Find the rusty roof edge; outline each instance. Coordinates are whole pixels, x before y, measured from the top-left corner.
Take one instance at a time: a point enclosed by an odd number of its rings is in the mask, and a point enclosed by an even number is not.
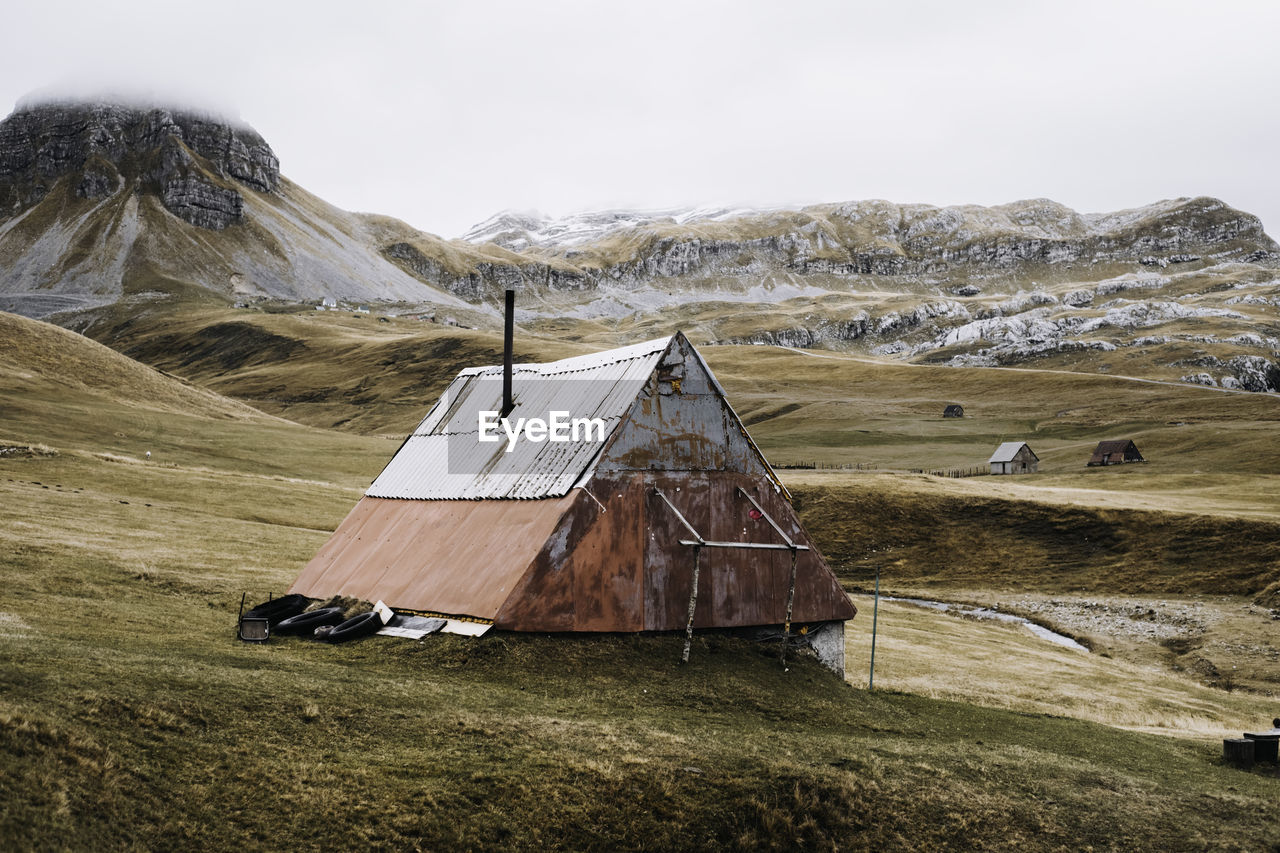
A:
[[[668,350],[672,338],[682,333],[678,332],[674,335],[657,338],[623,347],[604,350],[547,362],[530,362],[513,364],[513,371],[523,370],[544,375],[554,375],[591,369],[597,367],[650,356]],[[462,369],[458,375],[476,376],[492,371],[502,372],[503,365],[486,365]],[[611,355],[607,360],[604,355]]]

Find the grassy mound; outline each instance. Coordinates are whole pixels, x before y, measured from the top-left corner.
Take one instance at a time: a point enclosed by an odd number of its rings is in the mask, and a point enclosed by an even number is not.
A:
[[[167,376],[94,341],[56,326],[0,311],[0,391],[14,397],[34,391],[49,396],[48,385],[53,384],[69,395],[88,395],[158,411],[190,413],[213,417],[245,419],[262,416],[248,407],[171,376]]]
[[[849,687],[804,659],[783,672],[773,650],[713,636],[699,638],[690,666],[678,666],[680,637],[436,636],[419,643],[375,638],[340,648],[289,639],[254,647],[232,640],[233,608],[228,584],[172,562],[151,576],[111,560],[28,546],[5,563],[5,610],[34,599],[45,617],[23,609],[21,624],[7,623],[0,712],[0,789],[7,804],[0,830],[17,847],[199,845],[217,850],[248,846],[567,849],[1080,849],[1197,849],[1229,841],[1260,848],[1280,840],[1267,813],[1276,780],[1221,767],[1216,744],[1135,734],[1084,722]]]
[[[307,311],[271,314],[253,312],[184,310],[173,314],[154,312],[141,317],[120,311],[89,329],[90,334],[133,358],[269,412],[306,424],[351,432],[404,434],[411,430],[461,369],[502,362],[502,335],[400,318],[380,322],[370,317]],[[583,347],[524,339],[516,349],[516,362],[552,360],[585,352]]]
[[[847,485],[794,486],[798,513],[841,578],[853,585],[866,586],[878,566],[897,583],[1017,590],[1258,595],[1280,579],[1280,523],[1207,515],[1034,502],[931,489],[925,477],[915,489],[903,488],[901,479],[872,475],[846,478]]]

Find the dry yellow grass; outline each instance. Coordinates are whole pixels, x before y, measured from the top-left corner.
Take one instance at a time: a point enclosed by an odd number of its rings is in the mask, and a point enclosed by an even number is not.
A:
[[[158,372],[76,333],[0,311],[0,370],[4,371],[4,391],[49,396],[51,384],[73,394],[84,391],[112,400],[128,399],[130,407],[252,420],[266,420],[267,416],[243,404]]]
[[[1037,637],[1023,626],[939,613],[913,604],[880,600],[878,619],[875,688],[1012,710],[1071,717],[1125,729],[1189,738],[1239,737],[1242,731],[1264,727],[1276,702],[1255,694],[1233,693],[1207,687],[1158,665],[1144,665],[1063,647]],[[865,688],[870,664],[872,596],[853,596],[861,615],[846,639],[847,678]]]
[[[1095,509],[1125,509],[1209,515],[1280,522],[1280,475],[1206,472],[1181,474],[1144,466],[1125,469],[1083,469],[1075,473],[998,477],[988,476],[954,479],[919,474],[879,473],[851,470],[822,470],[788,469],[779,472],[787,487],[867,487],[904,495],[945,495],[963,499],[983,498],[1031,502],[1045,505],[1087,507]]]
[[[804,659],[779,667],[776,649],[700,633],[690,665],[677,665],[682,637],[490,635],[480,639],[435,636],[417,644],[380,638],[338,647],[278,638],[261,647],[233,639],[240,594],[284,589],[396,445],[392,442],[253,417],[150,408],[123,390],[24,379],[0,372],[5,433],[19,447],[43,442],[58,453],[0,459],[0,836],[12,848],[546,849],[1193,849],[1236,843],[1263,850],[1280,840],[1268,811],[1276,780],[1224,767],[1212,741],[1146,735],[1064,717],[984,707],[998,662],[977,660],[968,701],[943,701],[902,692],[854,690]],[[883,678],[909,685],[912,675],[888,622]],[[865,607],[851,637],[850,667],[858,667],[857,641],[868,629]],[[1141,709],[1125,708],[1116,721],[1142,724]],[[172,383],[160,376],[147,394],[168,395]],[[1019,694],[1034,699],[1035,680],[1027,675]],[[18,363],[17,370],[40,376],[45,366]],[[1172,707],[1152,690],[1154,711]]]

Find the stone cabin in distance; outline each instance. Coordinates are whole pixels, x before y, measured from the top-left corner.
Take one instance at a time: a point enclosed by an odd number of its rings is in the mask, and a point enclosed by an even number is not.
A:
[[[990,465],[990,473],[994,475],[1003,474],[1016,474],[1035,473],[1038,469],[1038,457],[1025,442],[1003,442],[987,461]]]

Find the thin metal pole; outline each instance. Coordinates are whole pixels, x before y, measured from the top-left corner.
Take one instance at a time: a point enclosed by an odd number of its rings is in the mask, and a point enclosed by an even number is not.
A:
[[[692,587],[689,601],[685,643],[682,655],[682,663],[687,664],[689,660],[693,630],[693,626],[698,590],[701,546],[695,545],[693,549],[693,564]]]
[[[791,561],[790,580],[786,605],[784,628],[782,639],[782,649],[780,658],[785,670],[786,651],[791,629],[791,622],[796,581],[797,561],[797,548],[791,547]]]
[[[874,691],[874,675],[875,659],[876,637],[878,617],[878,605],[879,591],[880,571],[877,566],[876,572],[875,591],[875,595],[873,607],[873,626],[869,685],[869,691]]]
[[[697,531],[671,502],[660,489],[654,488],[653,493],[661,499],[671,510],[694,538],[694,541],[680,540],[680,544],[684,545],[701,546],[707,544]]]

